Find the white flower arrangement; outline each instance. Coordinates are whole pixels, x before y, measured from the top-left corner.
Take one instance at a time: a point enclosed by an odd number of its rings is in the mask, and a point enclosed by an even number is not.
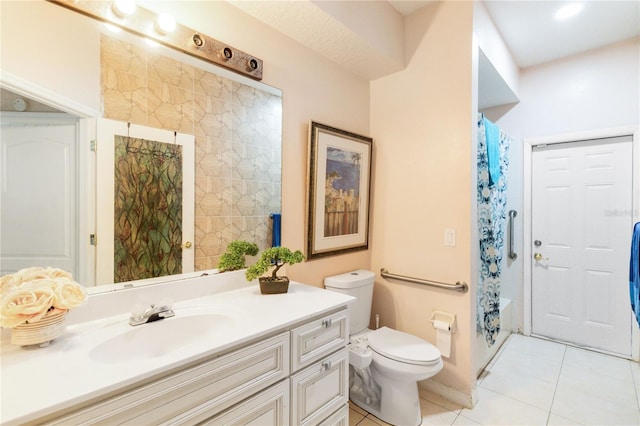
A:
[[[49,268],[33,267],[20,270],[13,274],[4,275],[0,279],[0,326],[4,328],[14,328],[22,324],[36,322],[46,317],[65,312],[70,309],[79,306],[87,300],[87,292],[82,286],[73,280],[71,274],[60,269],[48,267]]]

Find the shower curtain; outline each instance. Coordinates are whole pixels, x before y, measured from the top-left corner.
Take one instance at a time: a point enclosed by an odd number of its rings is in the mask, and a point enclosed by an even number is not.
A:
[[[493,345],[500,330],[500,313],[499,309],[501,264],[505,233],[507,175],[509,166],[508,153],[511,139],[491,122],[485,119],[484,114],[479,114],[478,121],[477,184],[477,201],[480,253],[480,265],[477,296],[477,328],[484,336],[488,346]]]

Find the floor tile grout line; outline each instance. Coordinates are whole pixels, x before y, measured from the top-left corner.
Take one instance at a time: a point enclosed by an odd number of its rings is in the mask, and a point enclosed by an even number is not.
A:
[[[550,421],[557,391],[560,379],[563,369],[567,352],[567,345],[564,345],[564,349],[561,362],[560,369],[557,376],[556,381],[556,385],[555,385],[551,401],[551,405],[548,412],[546,425],[547,424],[548,425]]]
[[[419,400],[422,400],[430,404],[435,405],[449,412],[460,414],[464,408],[464,407],[459,408],[455,409],[451,409],[442,405],[435,401],[419,396]]]

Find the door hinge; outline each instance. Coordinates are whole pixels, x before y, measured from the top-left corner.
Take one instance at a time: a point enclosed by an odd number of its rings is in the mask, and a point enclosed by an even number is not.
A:
[[[90,151],[95,152],[97,151],[97,144],[96,140],[91,140],[90,143]]]
[[[90,234],[90,245],[96,246],[97,242],[96,234]]]

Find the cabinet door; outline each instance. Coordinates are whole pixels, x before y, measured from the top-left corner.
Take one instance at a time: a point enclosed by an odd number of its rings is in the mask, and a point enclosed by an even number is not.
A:
[[[291,380],[292,396],[291,402],[292,408],[292,425],[304,425],[317,424],[348,402],[348,378],[349,369],[347,348],[344,348],[334,354],[319,361],[307,368],[292,376]]]
[[[307,366],[338,349],[345,346],[348,342],[349,331],[347,310],[343,310],[308,323],[293,330],[292,331],[292,371],[296,371]]]
[[[289,425],[289,380],[287,379],[256,395],[220,414],[202,423],[201,425],[221,426],[232,425],[244,426],[245,425]]]

